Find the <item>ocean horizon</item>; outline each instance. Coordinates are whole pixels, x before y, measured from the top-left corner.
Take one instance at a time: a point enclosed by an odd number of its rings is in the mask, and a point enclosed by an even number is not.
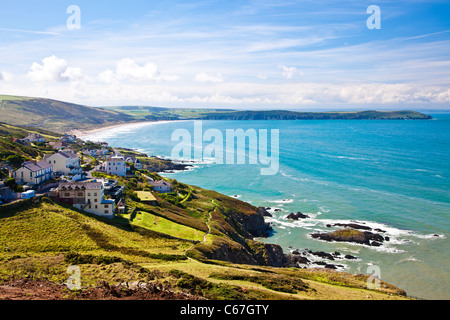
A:
[[[280,245],[286,253],[295,250],[309,250],[341,253],[358,257],[352,260],[344,259],[335,261],[343,272],[368,274],[376,267],[381,279],[405,290],[410,296],[427,299],[450,299],[449,219],[450,211],[450,114],[431,114],[435,120],[360,120],[202,121],[203,130],[214,129],[224,132],[229,129],[279,130],[279,167],[274,175],[261,175],[263,164],[246,162],[242,164],[216,164],[212,158],[194,159],[190,170],[161,174],[184,183],[214,190],[257,206],[266,207],[273,216],[267,219],[274,229],[270,237],[259,240]],[[194,133],[194,120],[159,123],[154,122],[127,125],[95,131],[82,137],[86,140],[105,141],[114,147],[132,148],[152,156],[172,158],[172,151],[177,142],[171,139],[172,133],[179,128]],[[312,238],[311,233],[334,231],[333,224],[355,223],[382,230],[388,240],[378,247],[346,243],[326,242]],[[309,217],[295,221],[286,218],[287,214],[300,211]],[[239,153],[250,154],[246,145]],[[174,159],[189,161],[193,159]]]

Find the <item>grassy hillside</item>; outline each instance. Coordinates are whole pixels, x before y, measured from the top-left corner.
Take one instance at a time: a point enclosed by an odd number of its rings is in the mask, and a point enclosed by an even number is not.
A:
[[[0,96],[0,113],[3,115],[1,121],[10,124],[23,126],[23,125],[43,128],[59,132],[65,132],[72,129],[87,129],[105,125],[110,125],[134,120],[131,116],[115,111],[79,105],[55,100],[38,98],[7,96]]]
[[[329,270],[309,270],[294,268],[278,268],[213,261],[201,262],[187,257],[195,242],[175,238],[134,224],[124,217],[120,217],[113,220],[104,220],[55,203],[45,198],[41,202],[29,200],[14,208],[3,207],[0,213],[0,286],[11,279],[48,280],[55,283],[63,283],[69,276],[66,272],[68,266],[76,265],[80,266],[82,287],[97,286],[106,282],[112,285],[117,283],[139,281],[149,283],[161,283],[177,292],[184,292],[209,299],[278,299],[403,299],[394,294],[398,289],[383,282],[381,291],[367,290],[366,285],[367,276],[354,276]],[[76,293],[67,292],[67,298],[76,298]]]
[[[11,156],[20,156],[23,160],[41,159],[45,153],[52,153],[53,149],[49,146],[42,143],[33,144],[29,146],[19,143],[14,139],[23,139],[31,133],[37,133],[45,137],[46,141],[55,141],[59,139],[59,135],[39,128],[24,128],[11,125],[0,122],[0,161],[4,161]],[[0,178],[6,177],[7,172],[5,171],[0,171]]]

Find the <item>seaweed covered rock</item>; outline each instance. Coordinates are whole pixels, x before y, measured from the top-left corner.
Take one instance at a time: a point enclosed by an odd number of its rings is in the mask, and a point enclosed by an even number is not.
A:
[[[328,233],[314,233],[310,235],[314,238],[326,241],[351,242],[368,245],[381,245],[385,239],[381,235],[367,231],[361,231],[349,228],[345,228]]]

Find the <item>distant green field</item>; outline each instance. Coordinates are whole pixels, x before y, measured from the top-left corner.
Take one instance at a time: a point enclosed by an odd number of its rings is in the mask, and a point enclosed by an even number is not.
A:
[[[163,233],[167,234],[174,237],[189,240],[202,241],[205,233],[199,230],[173,222],[164,218],[151,214],[147,212],[139,211],[132,222],[134,224],[156,232]]]

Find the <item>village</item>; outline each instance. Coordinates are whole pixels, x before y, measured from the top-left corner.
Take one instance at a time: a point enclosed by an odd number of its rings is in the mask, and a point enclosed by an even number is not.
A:
[[[63,134],[58,141],[46,141],[45,137],[35,132],[22,139],[18,139],[14,142],[29,146],[42,145],[49,146],[52,151],[44,154],[43,158],[14,164],[4,160],[1,164],[3,171],[7,170],[10,177],[0,181],[0,205],[36,197],[47,196],[59,202],[101,217],[112,218],[117,214],[125,213],[127,208],[126,203],[126,185],[119,183],[119,178],[143,177],[148,183],[149,189],[133,193],[140,201],[155,205],[157,201],[153,193],[171,193],[174,189],[170,183],[163,179],[155,180],[146,173],[138,156],[130,154],[123,154],[118,150],[109,146],[106,142],[100,142],[84,141],[71,134]]]

